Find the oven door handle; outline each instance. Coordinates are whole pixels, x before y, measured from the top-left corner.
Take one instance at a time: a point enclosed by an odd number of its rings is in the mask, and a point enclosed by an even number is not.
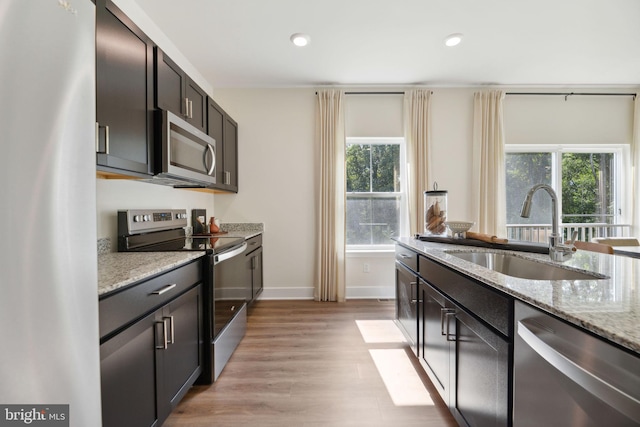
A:
[[[215,258],[214,265],[222,262],[241,254],[246,251],[247,246],[247,242],[243,242],[241,245],[234,249],[227,251],[215,256]]]

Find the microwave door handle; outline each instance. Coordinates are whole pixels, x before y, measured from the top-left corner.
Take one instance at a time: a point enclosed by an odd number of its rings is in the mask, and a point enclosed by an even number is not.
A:
[[[203,154],[203,163],[208,175],[212,175],[214,173],[215,169],[216,162],[215,153],[213,146],[211,144],[207,144],[207,146]],[[211,166],[208,165],[207,158],[207,154],[210,153],[211,155],[212,160],[211,162]]]

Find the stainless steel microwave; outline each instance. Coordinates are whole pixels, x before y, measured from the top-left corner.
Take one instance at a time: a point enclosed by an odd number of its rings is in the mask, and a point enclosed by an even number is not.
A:
[[[155,183],[170,185],[177,187],[206,187],[216,183],[216,141],[206,134],[176,115],[168,111],[162,111],[159,116],[161,145],[156,153],[160,155],[156,162],[156,174],[154,178]]]

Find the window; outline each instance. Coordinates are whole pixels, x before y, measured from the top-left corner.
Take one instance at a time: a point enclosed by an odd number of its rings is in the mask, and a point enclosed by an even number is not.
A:
[[[561,215],[559,219],[566,227],[580,231],[580,239],[589,240],[596,235],[616,235],[616,225],[624,221],[623,179],[625,167],[623,160],[625,148],[621,146],[594,147],[586,146],[513,146],[506,145],[506,176],[507,226],[511,239],[544,241],[543,235],[519,234],[524,228],[517,225],[524,224],[550,227],[551,217],[551,200],[546,192],[540,191],[535,194],[530,218],[520,218],[521,206],[527,192],[533,185],[541,183],[548,184],[556,191]]]
[[[404,212],[405,189],[404,157],[404,138],[346,138],[346,179],[347,183],[346,206],[346,242],[349,249],[385,249],[393,247],[391,236],[400,234],[402,220]]]

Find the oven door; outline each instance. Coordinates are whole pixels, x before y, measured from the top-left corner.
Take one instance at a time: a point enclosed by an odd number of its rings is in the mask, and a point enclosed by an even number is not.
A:
[[[212,325],[213,340],[212,344],[213,356],[213,365],[212,369],[213,381],[217,380],[227,362],[246,333],[247,317],[246,299],[247,293],[247,286],[251,287],[251,271],[245,268],[246,257],[244,256],[247,246],[247,242],[241,244],[214,256],[214,278],[213,291],[214,295]]]
[[[216,183],[215,173],[216,169],[216,141],[179,117],[169,111],[162,111],[162,128],[161,132],[162,144],[160,165],[161,169],[157,177],[180,179],[207,185]]]

